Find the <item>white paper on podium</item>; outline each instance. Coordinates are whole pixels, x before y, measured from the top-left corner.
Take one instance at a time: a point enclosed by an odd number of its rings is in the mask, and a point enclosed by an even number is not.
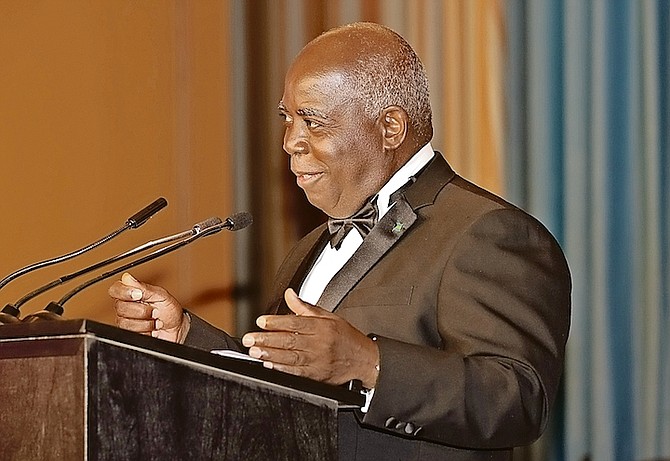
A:
[[[238,359],[253,362],[257,362],[262,363],[262,360],[251,357],[247,354],[241,353],[233,350],[229,350],[223,349],[225,350],[211,350],[210,352],[214,354],[226,357]]]

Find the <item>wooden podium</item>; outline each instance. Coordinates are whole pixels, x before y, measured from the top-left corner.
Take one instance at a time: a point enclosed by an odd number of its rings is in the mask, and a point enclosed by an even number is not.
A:
[[[88,320],[64,320],[0,326],[0,452],[3,460],[297,460],[337,460],[337,410],[362,406],[365,397],[356,392],[267,369],[260,364],[221,356],[137,334]]]

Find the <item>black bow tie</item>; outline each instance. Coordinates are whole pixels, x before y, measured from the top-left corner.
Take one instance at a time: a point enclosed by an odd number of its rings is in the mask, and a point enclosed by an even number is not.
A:
[[[336,219],[338,218],[328,218],[328,230],[330,234],[330,243],[332,248],[339,249],[344,238],[351,229],[355,228],[364,239],[378,220],[378,210],[375,197],[367,202],[361,209],[348,218]]]

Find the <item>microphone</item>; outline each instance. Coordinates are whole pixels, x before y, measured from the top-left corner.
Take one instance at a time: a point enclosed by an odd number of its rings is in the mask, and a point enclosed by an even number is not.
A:
[[[203,229],[223,223],[219,217],[211,217],[211,218],[193,225],[191,229],[158,239],[147,242],[144,244],[130,250],[89,266],[85,268],[63,276],[48,283],[20,298],[17,302],[10,306],[15,309],[19,310],[23,304],[39,295],[68,281],[97,269],[122,260],[156,246],[182,239],[195,234]]]
[[[247,227],[253,223],[253,218],[250,213],[245,211],[246,212],[241,212],[235,213],[227,218],[223,224],[228,230],[233,231],[237,231]]]
[[[64,310],[63,305],[74,296],[88,287],[119,273],[127,271],[137,266],[150,261],[166,254],[170,253],[203,237],[217,233],[224,229],[232,231],[237,231],[247,227],[252,224],[253,219],[250,213],[246,212],[240,212],[232,215],[222,222],[205,227],[198,227],[194,226],[192,235],[177,242],[159,249],[147,255],[111,270],[103,273],[83,283],[64,295],[58,302],[50,302],[44,310],[23,318],[23,322],[32,322],[42,320],[56,320],[60,319]]]
[[[130,228],[135,229],[143,225],[147,221],[155,214],[162,209],[168,205],[167,201],[164,197],[160,197],[150,204],[132,216],[126,221],[125,226],[128,226]]]
[[[124,225],[98,240],[82,248],[67,254],[35,263],[22,268],[9,274],[0,281],[0,289],[16,278],[38,269],[66,261],[89,251],[111,240],[123,232],[129,229],[136,229],[142,225],[155,214],[168,205],[166,198],[160,197],[150,204],[127,219]],[[20,312],[9,304],[4,307],[0,313],[0,324],[15,323],[19,321]]]

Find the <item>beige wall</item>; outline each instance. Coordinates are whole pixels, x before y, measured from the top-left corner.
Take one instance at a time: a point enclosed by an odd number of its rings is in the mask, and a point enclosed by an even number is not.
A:
[[[170,1],[142,2],[123,0],[93,2],[49,0],[27,1],[0,0],[0,246],[0,278],[27,264],[71,251],[95,240],[122,225],[129,216],[159,196],[164,196],[170,205],[140,229],[126,232],[114,242],[70,263],[35,272],[13,282],[0,291],[0,303],[14,302],[23,294],[55,278],[148,240],[189,228],[192,223],[214,215],[224,217],[232,212],[230,140],[229,73],[228,1]],[[222,326],[233,326],[232,296],[233,234],[221,233],[133,271],[138,276],[167,286],[187,304],[197,306],[198,313]],[[105,281],[72,299],[66,306],[66,318],[88,318],[109,323],[114,319]],[[73,283],[38,298],[21,309],[26,314],[41,309],[48,301],[56,299],[78,282]]]
[[[240,279],[237,322],[233,310],[233,235],[218,235],[136,271],[136,275],[165,285],[199,313],[231,331],[234,324],[246,329],[262,309],[274,273],[290,246],[325,217],[308,204],[287,167],[287,157],[281,148],[282,128],[275,109],[282,92],[284,71],[302,46],[325,29],[354,20],[373,20],[392,26],[410,41],[424,61],[431,80],[435,128],[435,144],[461,173],[500,193],[502,104],[496,97],[501,81],[500,60],[484,52],[502,39],[501,2],[369,0],[254,0],[171,0],[141,1],[119,0],[24,1],[0,0],[0,208],[1,276],[34,261],[75,249],[118,227],[132,213],[162,194],[171,204],[143,228],[119,238],[117,242],[66,266],[24,277],[0,291],[0,303],[13,302],[25,292],[87,263],[156,237],[183,229],[199,219],[233,212],[233,182],[237,183],[234,201],[254,213],[255,224],[239,238],[238,275]],[[66,316],[112,321],[113,315],[105,292],[108,282],[71,300]],[[63,289],[26,306],[26,312],[34,311],[61,294]]]

